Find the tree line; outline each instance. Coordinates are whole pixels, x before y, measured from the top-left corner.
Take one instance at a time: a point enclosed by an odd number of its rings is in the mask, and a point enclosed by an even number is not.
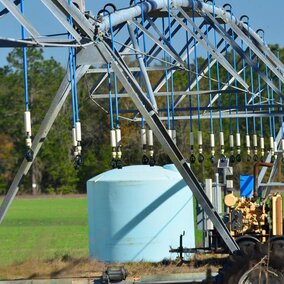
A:
[[[71,97],[69,96],[45,141],[29,173],[20,186],[20,193],[86,193],[86,180],[111,168],[111,149],[109,141],[110,119],[107,100],[93,99],[89,96],[93,85],[99,76],[95,74],[87,74],[78,85],[80,118],[82,125],[83,164],[79,169],[75,169],[72,160],[72,140],[71,131],[72,125],[71,112]],[[24,115],[24,92],[22,58],[22,49],[13,49],[7,57],[7,64],[0,69],[0,130],[0,194],[6,193],[26,152],[23,113]],[[45,59],[42,49],[29,48],[28,53],[28,77],[33,136],[35,135],[44,116],[65,74],[66,70],[53,58]],[[122,159],[124,165],[141,164],[143,152],[140,143],[140,124],[132,121],[134,115],[131,111],[135,108],[130,98],[119,100],[119,107],[125,111],[120,120],[122,131]],[[209,121],[202,121],[204,151],[205,159],[203,163],[195,163],[191,166],[200,180],[212,176],[216,170],[216,165],[211,163],[210,158],[209,135]],[[177,143],[184,155],[189,158],[189,120],[176,121],[177,137]],[[183,91],[188,83],[188,74],[184,71],[174,73],[175,91]],[[242,150],[242,162],[234,166],[236,182],[238,174],[245,173],[251,173],[252,165],[246,162],[245,146]],[[157,141],[154,146],[156,164],[163,165],[171,162]],[[222,107],[228,106],[229,101],[234,95],[227,94],[222,96]],[[162,75],[162,72],[151,73],[151,81],[154,85]],[[224,120],[223,125],[225,137],[229,137],[229,120]],[[107,81],[98,89],[98,93],[108,93]],[[161,107],[166,109],[166,100],[162,97],[157,98]],[[208,89],[208,83],[205,79],[200,82],[200,89]],[[220,67],[221,80],[225,81],[227,74],[225,70]],[[201,106],[206,106],[208,97],[201,97]],[[218,139],[218,121],[213,121],[217,139]],[[180,107],[188,108],[188,100],[184,100]],[[194,121],[194,131],[197,136],[197,122]],[[216,70],[212,68],[212,78],[216,77]],[[192,104],[196,105],[196,96],[192,96]],[[241,125],[241,132],[245,132],[243,119]],[[191,64],[190,69],[194,75],[195,66]],[[212,88],[217,88],[217,82],[212,82]],[[243,96],[240,96],[240,104],[244,103]],[[280,49],[282,60],[284,55],[284,50]],[[265,120],[265,126],[267,131],[269,122]],[[229,153],[228,144],[225,153]],[[194,152],[198,155],[197,147]],[[128,63],[135,65],[135,61]],[[118,84],[118,90],[122,87]],[[166,91],[165,87],[160,91]],[[278,45],[273,47],[279,49]],[[249,67],[247,71],[249,78]],[[235,129],[235,122],[232,123]]]

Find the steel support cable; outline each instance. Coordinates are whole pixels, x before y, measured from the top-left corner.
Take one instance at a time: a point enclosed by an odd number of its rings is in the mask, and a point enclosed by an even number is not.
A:
[[[206,75],[208,72],[210,67],[211,69],[212,67],[216,63],[216,59],[212,58],[212,56],[211,53],[209,58],[210,60],[210,65],[208,68],[208,61],[207,63],[206,59],[200,67],[198,73],[198,79],[201,80],[202,78],[206,79],[210,78]],[[186,92],[194,88],[196,83],[195,77],[192,79],[191,80],[189,85],[188,83],[189,88],[188,86],[184,91]],[[186,96],[180,95],[177,99],[175,103],[175,107],[177,107],[181,102],[184,98]],[[224,40],[222,38],[218,44],[218,48],[220,47]],[[222,82],[220,83],[226,87],[228,87],[227,84],[228,83]],[[217,82],[217,80],[211,77],[211,81],[213,82]],[[191,71],[189,68],[189,72],[193,73],[195,75],[196,73],[195,71]],[[212,28],[211,25],[208,29],[208,33],[211,28]],[[222,53],[224,52],[224,48],[221,52]],[[205,32],[207,35],[209,34],[205,31]],[[238,89],[236,86],[235,89]]]
[[[178,67],[174,64],[171,64],[171,68],[172,68],[174,73],[175,69],[181,70],[188,71],[188,69],[184,66],[180,66],[177,68]],[[134,52],[143,55],[145,55],[144,52],[137,50],[130,46],[124,46],[129,49],[130,49]],[[153,57],[156,60],[162,63],[167,63],[165,64],[170,65],[169,61],[163,60],[165,59],[156,58]],[[239,87],[230,86],[233,88],[242,92],[246,89],[244,89]],[[228,86],[228,84],[229,83],[220,81],[220,85],[221,84],[224,86]],[[113,41],[118,44],[123,46],[124,44],[116,40]],[[209,78],[205,75],[199,75],[203,78]],[[218,80],[213,78],[211,78],[212,81],[217,82],[218,82]],[[189,70],[190,72],[194,74],[197,72]],[[105,36],[106,39],[112,39],[109,37]],[[248,89],[247,92],[247,93],[251,93]],[[148,53],[147,55],[149,57],[151,57]],[[210,61],[213,62],[213,61],[214,60]],[[238,75],[240,74],[238,73],[237,73]],[[215,61],[214,62],[215,64]],[[206,64],[207,66],[207,63]]]
[[[22,26],[25,27],[26,31],[30,34],[34,41],[40,46],[42,46],[42,44],[38,41],[38,37],[40,36],[36,29],[30,24],[22,14],[20,10],[17,7],[17,3],[9,1],[10,0],[0,0],[0,1],[9,11]]]
[[[205,11],[206,16],[212,23],[216,28],[218,32],[222,37],[226,37],[232,46],[246,62],[249,66],[252,66],[255,71],[260,74],[261,78],[270,85],[271,88],[280,96],[282,96],[282,94],[279,90],[270,79],[265,76],[257,67],[254,62],[249,59],[249,57],[244,54],[242,50],[236,42],[232,41],[231,37],[226,33],[223,28],[214,18],[208,11]],[[244,42],[250,46],[257,55],[259,57],[260,57],[263,62],[270,65],[271,64],[267,63],[267,58],[262,55],[264,54],[260,54],[253,45],[249,41],[247,36],[238,28],[234,22],[230,21],[231,26],[240,37]],[[225,21],[229,21],[227,17],[224,17],[224,15],[218,15]],[[274,67],[273,70],[274,74],[278,72],[279,73]],[[284,79],[282,77],[280,78],[284,80]]]
[[[184,61],[187,57],[187,49],[192,42],[194,38],[192,36],[186,43],[179,53],[179,55]],[[154,87],[154,92],[156,92],[160,90],[163,86],[168,78],[164,78],[164,76],[163,75],[159,81],[158,79],[158,81]],[[189,55],[190,54],[193,52],[194,48],[194,46],[193,45],[189,51]],[[204,26],[204,22],[202,22],[202,24],[198,27],[201,28]],[[187,68],[186,72],[187,71],[195,73],[195,72]],[[175,71],[177,70],[173,70],[173,73],[177,72]],[[196,46],[197,45],[200,43],[196,42]],[[176,101],[175,103],[175,107],[176,107]],[[174,33],[173,31],[172,36]],[[181,25],[178,26],[181,27]],[[179,99],[175,100],[177,101]]]
[[[154,43],[154,44],[149,51],[149,54],[152,54],[152,57],[149,57],[148,60],[148,64],[150,64],[156,56],[157,58],[158,56],[162,50],[162,48],[156,43]],[[179,26],[177,26],[172,32],[172,36],[174,36],[179,31],[181,27]],[[165,36],[168,41],[169,39],[169,35],[167,38],[166,35],[167,35],[169,31],[169,27],[166,27],[164,33],[164,38]],[[146,15],[147,16],[145,16],[147,20],[150,25],[151,26],[154,21],[152,18],[151,20],[150,17]],[[173,27],[176,21],[174,18],[171,22],[170,28],[171,27]],[[162,40],[162,37],[159,37],[159,40]],[[150,19],[150,21],[148,20]]]
[[[162,63],[165,61],[157,57],[162,49],[159,44],[155,43],[154,44],[149,52],[145,53],[147,52],[142,53],[142,52],[130,47],[130,46],[125,45],[126,43],[123,44],[117,41],[114,41],[119,44],[120,44],[126,48],[130,49],[128,50],[132,50],[137,54],[142,54],[144,57],[145,59],[147,56],[147,65],[149,65],[154,60],[158,61]],[[147,31],[155,21],[156,19],[152,20],[151,19],[151,24],[150,22],[144,27]],[[139,34],[145,36],[145,34],[142,30]],[[160,36],[158,40],[161,41],[162,41],[162,37]],[[172,64],[171,63],[172,67],[176,67],[176,64]],[[123,88],[119,91],[122,92],[124,91],[124,88]],[[138,28],[139,24],[138,25],[137,23],[136,28]],[[168,29],[167,27],[166,32],[167,34]],[[143,28],[143,25],[140,26]],[[182,67],[181,67],[179,68],[184,68]],[[136,73],[133,74],[136,75]],[[163,75],[162,78],[164,77]],[[156,49],[157,47],[157,51]]]
[[[225,58],[214,46],[208,39],[208,38],[195,24],[192,20],[183,9],[179,8],[176,9],[189,21],[189,23],[198,31],[198,35],[192,32],[177,16],[173,14],[172,16],[186,29],[190,32],[193,37],[204,47],[204,49],[209,51],[214,58],[220,62],[221,62],[222,66],[230,72],[232,76],[234,76],[240,83],[243,86],[247,89],[248,87],[247,83],[243,81],[243,79],[235,72],[233,68],[230,64]]]
[[[90,92],[90,96],[91,95],[97,91],[97,90],[105,80],[106,78],[107,80],[107,73],[106,73],[101,76],[100,77],[95,83],[93,87]],[[131,40],[129,36],[128,39],[122,44],[116,41],[114,42],[116,43],[122,46],[121,47],[119,50],[120,54],[121,53],[126,49],[130,50],[134,50],[129,47]],[[141,30],[138,37],[140,38],[143,34],[143,33]],[[148,28],[150,27],[150,24],[149,24],[145,27]],[[124,54],[123,58],[125,56]],[[136,52],[135,49],[134,51]]]

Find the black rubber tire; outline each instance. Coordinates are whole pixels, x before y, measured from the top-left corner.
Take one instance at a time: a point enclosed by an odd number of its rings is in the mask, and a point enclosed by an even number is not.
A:
[[[253,250],[249,250],[248,254],[243,251],[239,251],[237,254],[229,256],[227,261],[222,269],[220,269],[217,279],[218,284],[225,283],[223,284],[256,283],[271,283],[280,284],[284,283],[284,276],[283,272],[284,262],[274,256],[271,250],[268,258],[268,245],[256,244]],[[260,263],[262,259],[265,259],[263,264]],[[282,250],[283,253],[283,247]]]
[[[284,272],[284,235],[283,237],[278,239],[272,240],[270,245],[271,247],[271,253],[270,257],[272,258],[274,263],[275,263],[274,267],[281,271],[283,274]]]
[[[252,255],[256,249],[256,247],[258,244],[258,243],[252,240],[248,239],[244,239],[244,240],[237,241],[238,244],[242,253],[245,255]]]

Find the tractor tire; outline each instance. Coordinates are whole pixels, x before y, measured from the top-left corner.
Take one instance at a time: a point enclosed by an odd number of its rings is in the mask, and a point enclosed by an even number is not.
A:
[[[276,252],[270,251],[267,244],[256,244],[254,250],[251,250],[251,246],[248,252],[240,251],[237,254],[229,256],[227,261],[222,269],[219,270],[219,274],[217,278],[217,283],[220,284],[224,283],[225,284],[264,283],[276,284],[280,284],[284,283],[284,275],[283,271],[284,265],[283,258],[281,261],[280,258],[284,255],[282,254],[275,259]]]
[[[272,240],[270,245],[271,249],[271,254],[270,256],[274,263],[274,267],[279,270],[284,274],[284,237],[280,237],[280,238]]]

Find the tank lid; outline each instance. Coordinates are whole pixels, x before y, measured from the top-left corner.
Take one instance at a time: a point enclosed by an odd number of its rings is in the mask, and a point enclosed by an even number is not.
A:
[[[165,169],[163,167],[157,166],[151,167],[147,165],[135,165],[131,166],[126,166],[121,169],[112,169],[90,179],[89,181],[95,181],[93,182],[102,181],[135,181],[156,180],[180,180],[182,179],[179,173],[177,172]]]

